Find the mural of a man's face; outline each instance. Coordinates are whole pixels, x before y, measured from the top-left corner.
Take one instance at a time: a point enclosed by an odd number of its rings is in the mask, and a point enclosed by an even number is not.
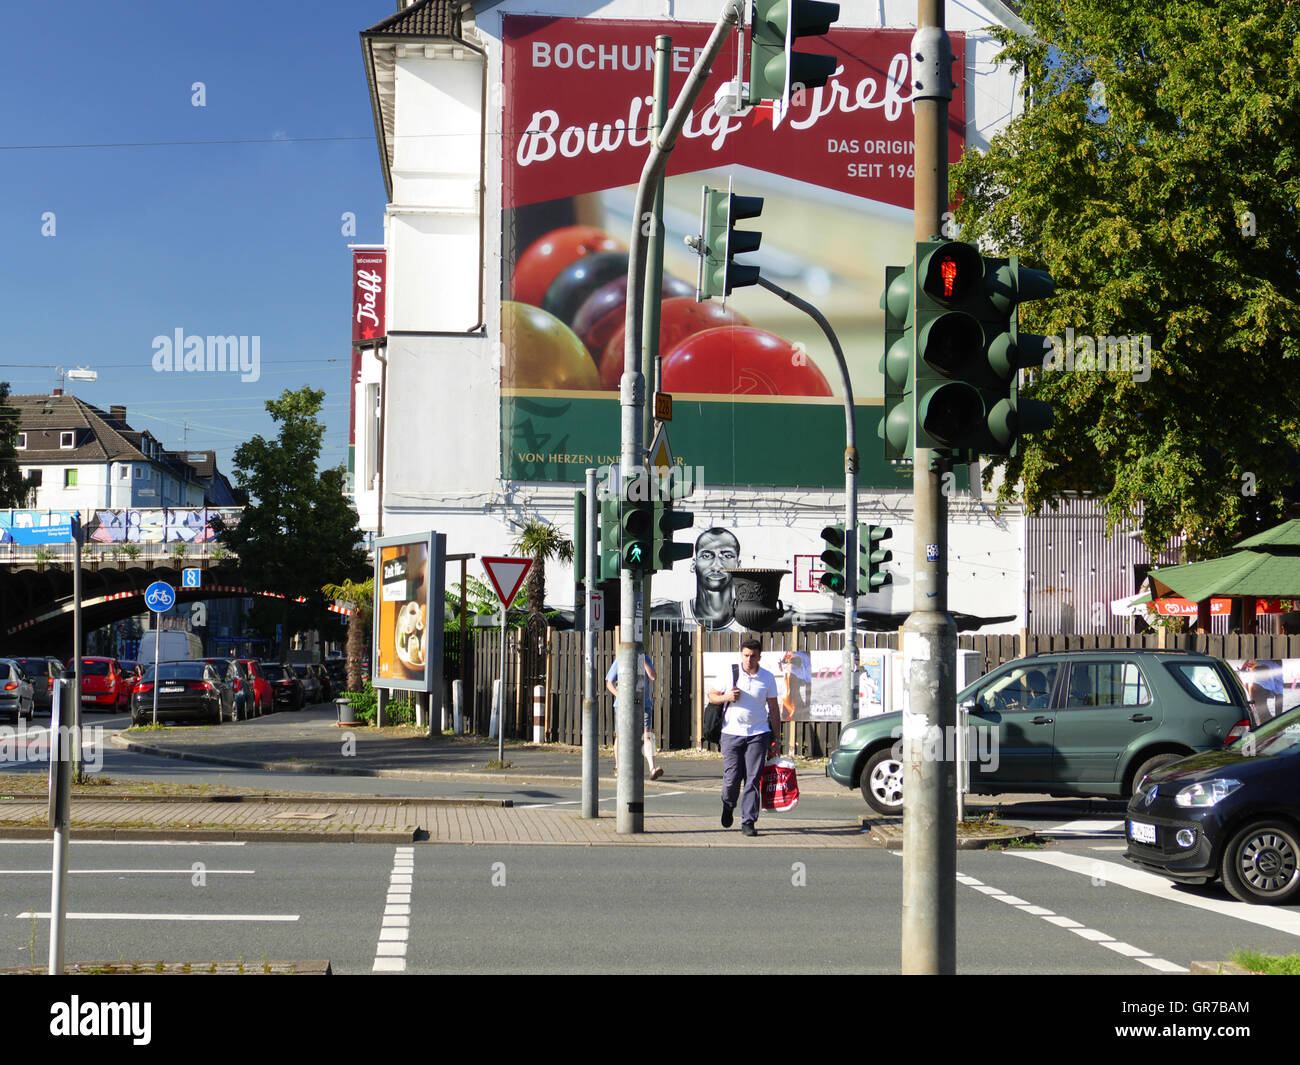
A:
[[[693,566],[699,585],[712,591],[719,591],[726,588],[733,578],[727,569],[736,567],[739,562],[739,540],[729,531],[720,529],[711,529],[704,532],[696,542]]]

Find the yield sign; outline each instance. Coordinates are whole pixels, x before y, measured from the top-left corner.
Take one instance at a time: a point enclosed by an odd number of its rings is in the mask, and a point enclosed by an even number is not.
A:
[[[503,606],[507,607],[513,601],[524,581],[533,563],[533,559],[521,558],[484,556],[481,560],[489,580]]]

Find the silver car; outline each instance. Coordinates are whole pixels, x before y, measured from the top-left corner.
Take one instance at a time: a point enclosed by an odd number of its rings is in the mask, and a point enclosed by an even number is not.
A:
[[[305,664],[296,664],[291,667],[303,685],[304,705],[309,706],[315,705],[321,701],[321,693],[320,684],[313,668]]]
[[[32,719],[34,711],[34,694],[32,685],[18,663],[11,659],[0,659],[0,717],[10,717],[16,726],[22,718]]]

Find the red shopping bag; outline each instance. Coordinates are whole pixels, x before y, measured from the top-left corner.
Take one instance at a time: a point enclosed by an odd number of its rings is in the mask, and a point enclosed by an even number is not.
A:
[[[799,795],[796,771],[793,760],[782,757],[767,764],[762,772],[761,781],[762,809],[771,810],[785,810],[793,808],[797,804]]]

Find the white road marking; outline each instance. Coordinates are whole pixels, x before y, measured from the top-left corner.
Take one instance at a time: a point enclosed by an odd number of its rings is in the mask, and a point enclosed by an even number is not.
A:
[[[1102,877],[1107,882],[1159,898],[1245,921],[1300,937],[1300,913],[1282,908],[1258,906],[1245,903],[1203,897],[1186,890],[1177,890],[1171,881],[1135,868],[1093,858],[1061,852],[1033,852],[1017,850],[1004,852],[1092,878]]]
[[[375,956],[371,972],[405,972],[410,919],[410,901],[414,867],[414,847],[402,846],[396,849]]]
[[[167,921],[190,922],[244,922],[248,923],[265,922],[297,922],[301,915],[211,914],[181,914],[90,912],[70,912],[65,915],[67,919],[80,920],[119,921]],[[28,911],[15,916],[19,919],[50,919],[50,913]]]
[[[1188,969],[1163,959],[1151,956],[1149,952],[1115,939],[1107,933],[1087,928],[1079,922],[1056,914],[1052,911],[1029,903],[1017,897],[985,884],[973,877],[958,872],[955,878],[962,884],[973,887],[978,891],[1056,926],[1068,929],[1078,935],[1161,972],[1170,973],[1188,973]],[[1007,851],[1026,857],[1041,857],[1030,853],[1019,851]],[[1090,870],[1100,863],[1094,860],[1090,864]],[[893,852],[900,857],[902,852]]]
[[[1122,835],[1124,821],[1075,820],[1040,830],[1039,835],[1094,836],[1109,836]]]
[[[67,869],[68,875],[181,875],[192,876],[198,871],[192,867],[178,869],[145,869],[133,868],[111,869]],[[13,875],[31,875],[50,876],[51,872],[49,868],[26,870],[0,870],[0,876]],[[202,871],[205,876],[220,875],[255,875],[255,870],[216,870],[205,867]]]

